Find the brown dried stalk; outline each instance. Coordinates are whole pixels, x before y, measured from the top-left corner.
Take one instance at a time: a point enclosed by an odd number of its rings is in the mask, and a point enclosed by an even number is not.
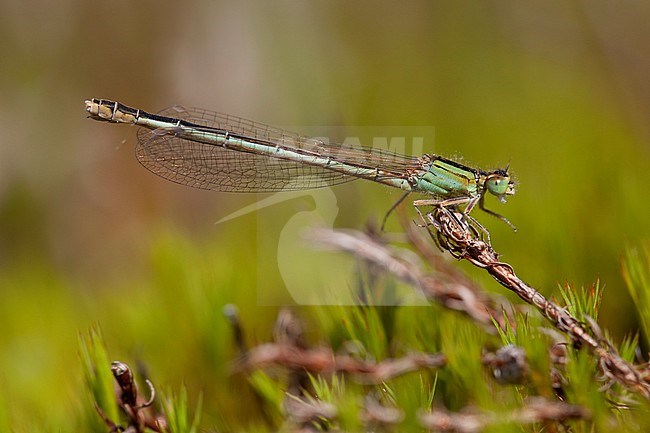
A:
[[[478,413],[472,410],[467,410],[460,413],[451,413],[445,410],[439,409],[420,415],[420,422],[422,426],[428,429],[440,432],[474,433],[494,425],[511,424],[521,425],[545,422],[560,422],[572,419],[589,419],[590,413],[581,406],[537,398],[528,399],[523,407],[507,414],[487,413]]]
[[[300,430],[306,430],[311,423],[317,423],[321,420],[333,420],[337,415],[337,410],[335,406],[329,403],[313,399],[302,398],[289,394],[283,404],[285,412],[289,421],[293,424],[300,426]]]
[[[487,294],[481,291],[468,279],[458,272],[450,269],[448,265],[440,260],[434,259],[439,272],[431,273],[425,273],[419,265],[413,261],[413,254],[406,254],[401,250],[387,245],[379,239],[368,234],[356,231],[334,231],[327,229],[315,228],[306,233],[310,240],[322,246],[348,252],[381,268],[400,280],[421,290],[428,299],[451,309],[464,313],[482,326],[489,332],[494,332],[493,320],[497,320],[500,324],[504,320],[501,309],[497,307],[498,302]]]
[[[575,342],[586,346],[599,357],[601,370],[606,377],[642,394],[645,398],[650,398],[650,384],[646,381],[648,372],[644,369],[638,370],[632,365],[620,357],[611,344],[602,338],[597,339],[591,336],[580,323],[565,309],[547,299],[540,293],[517,277],[511,265],[498,260],[498,255],[489,244],[482,239],[481,230],[470,217],[468,221],[462,216],[444,207],[437,207],[431,212],[422,216],[425,224],[431,235],[443,249],[449,252],[456,258],[466,260],[476,266],[485,270],[499,283],[519,296],[523,300],[532,305],[560,331],[569,335]]]
[[[282,366],[296,373],[308,372],[313,373],[345,373],[350,374],[359,382],[371,384],[380,383],[409,372],[424,368],[439,368],[445,365],[447,361],[445,355],[422,352],[412,352],[400,358],[388,359],[378,362],[367,361],[350,356],[337,354],[329,347],[309,348],[304,338],[304,332],[302,322],[290,309],[285,308],[279,312],[274,329],[274,338],[275,342],[258,345],[241,353],[236,363],[234,370],[241,371],[272,366]],[[228,314],[231,324],[236,325],[238,334],[243,336],[243,330],[235,309],[231,307]],[[243,341],[237,342],[243,347]],[[295,392],[296,396],[302,392]]]
[[[594,337],[564,308],[547,299],[540,293],[517,277],[511,265],[498,260],[498,255],[483,238],[484,230],[475,220],[444,207],[435,207],[432,212],[421,216],[423,223],[436,243],[459,260],[463,259],[488,272],[495,280],[534,307],[560,331],[570,336],[576,344],[587,346],[598,357],[600,368],[605,377],[641,394],[650,399],[650,370],[645,366],[636,367],[620,357],[613,345],[600,336]],[[444,278],[450,275],[457,275],[445,268],[449,266],[435,257],[412,230],[407,231],[410,241],[431,264],[440,270],[434,274],[425,274],[416,264],[403,258],[405,255],[364,233],[313,229],[309,235],[311,239],[322,245],[349,252],[386,270],[397,278],[422,290],[430,298],[449,308],[461,311],[485,326],[492,326],[491,317],[495,317],[501,325],[504,319],[500,312],[493,307],[494,301],[470,285],[463,284],[462,278]]]
[[[287,422],[281,431],[305,432],[338,431],[334,426],[328,423],[333,422],[338,415],[338,410],[333,404],[322,401],[316,398],[296,396],[289,394],[283,403],[283,407],[287,417]],[[404,412],[397,407],[384,405],[371,393],[365,396],[363,407],[359,417],[367,431],[386,431],[402,422],[404,418]]]
[[[156,416],[151,409],[153,403],[156,395],[155,389],[150,380],[145,380],[149,388],[150,393],[150,397],[145,400],[144,396],[140,394],[137,388],[132,371],[128,365],[119,361],[114,361],[111,365],[111,370],[116,381],[116,397],[118,404],[121,409],[128,417],[128,426],[125,428],[117,424],[107,416],[99,406],[95,402],[95,409],[110,429],[111,432],[120,431],[128,433],[140,433],[145,431],[145,427],[157,432],[164,432],[168,426],[165,418],[161,416]]]
[[[239,364],[236,370],[262,368],[274,365],[278,365],[293,369],[303,369],[313,373],[344,373],[351,374],[355,380],[367,384],[373,384],[380,383],[409,372],[424,368],[432,369],[444,366],[447,361],[445,355],[420,352],[410,353],[401,358],[387,359],[377,363],[358,359],[347,355],[337,355],[328,347],[324,347],[312,349],[304,349],[291,345],[285,344],[269,343],[257,346],[249,351],[243,362]]]

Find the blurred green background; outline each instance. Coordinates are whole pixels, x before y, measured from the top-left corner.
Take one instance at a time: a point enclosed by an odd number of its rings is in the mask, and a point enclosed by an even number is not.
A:
[[[62,431],[80,424],[79,414],[94,415],[82,385],[77,346],[78,334],[97,324],[102,328],[112,357],[126,361],[142,358],[150,365],[154,380],[173,386],[186,382],[192,395],[206,391],[206,411],[229,411],[237,405],[214,389],[228,390],[238,379],[225,379],[231,354],[229,335],[219,311],[224,303],[237,303],[254,339],[266,340],[276,309],[259,301],[266,290],[281,290],[284,283],[277,266],[277,239],[288,217],[313,207],[312,197],[297,198],[221,224],[213,223],[260,198],[195,190],[164,181],[143,169],[132,156],[136,129],[86,120],[84,98],[109,98],[153,112],[173,104],[204,107],[298,130],[315,126],[372,127],[429,128],[435,135],[424,137],[425,151],[463,158],[466,163],[489,169],[510,164],[519,188],[507,204],[489,203],[518,226],[517,234],[499,222],[479,216],[491,230],[494,245],[525,280],[547,294],[557,293],[558,284],[589,285],[599,279],[606,287],[602,324],[620,337],[637,326],[618,266],[625,247],[649,237],[650,116],[650,4],[643,2],[440,2],[254,1],[250,2],[72,1],[0,1],[0,330],[0,418],[17,430]],[[360,229],[369,219],[379,220],[399,194],[377,185],[356,182],[334,188],[338,210],[334,226]],[[488,289],[502,291],[489,277],[464,267]],[[309,269],[314,263],[296,258],[295,269]]]

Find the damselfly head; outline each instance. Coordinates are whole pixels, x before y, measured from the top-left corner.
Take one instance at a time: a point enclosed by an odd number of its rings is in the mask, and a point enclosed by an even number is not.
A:
[[[502,169],[496,170],[486,175],[484,186],[490,193],[498,197],[503,203],[505,200],[505,196],[515,194],[515,186],[508,173],[507,174],[507,169]]]

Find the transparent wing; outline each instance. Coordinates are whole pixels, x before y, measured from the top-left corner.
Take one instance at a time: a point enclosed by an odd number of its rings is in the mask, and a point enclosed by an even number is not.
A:
[[[278,158],[227,149],[219,146],[187,140],[168,134],[162,134],[158,131],[140,128],[137,133],[136,156],[140,163],[154,173],[173,182],[197,188],[231,192],[265,192],[310,189],[334,185],[357,179],[353,175],[345,174],[317,165],[306,164]],[[309,138],[250,120],[200,109],[187,109],[177,106],[161,111],[159,115],[183,120],[200,126],[219,129],[275,145],[300,149],[336,160],[360,168],[377,168],[394,177],[405,177],[407,168],[415,168],[418,163],[416,158],[379,150],[371,150],[358,146],[340,146]]]

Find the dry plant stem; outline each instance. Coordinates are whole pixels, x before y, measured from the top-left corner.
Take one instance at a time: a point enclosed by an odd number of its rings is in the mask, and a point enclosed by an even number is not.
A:
[[[368,427],[367,431],[385,430],[387,427],[399,424],[404,418],[404,411],[396,407],[387,406],[382,404],[375,398],[371,395],[367,395],[365,399],[363,410],[361,414],[361,421]]]
[[[307,399],[292,395],[288,395],[283,405],[287,418],[290,423],[286,430],[293,432],[312,432],[325,431],[321,428],[317,428],[318,423],[326,420],[330,421],[337,417],[338,411],[335,405],[312,398]],[[360,419],[365,426],[367,431],[382,431],[391,426],[399,424],[404,418],[404,414],[401,409],[380,404],[377,400],[369,395],[366,395],[364,406],[360,415]],[[295,428],[290,428],[292,423]],[[328,431],[334,431],[329,428]]]
[[[422,290],[427,299],[440,303],[446,307],[466,314],[490,332],[494,332],[493,318],[502,318],[501,310],[495,308],[496,302],[485,294],[480,292],[468,281],[460,277],[454,272],[449,273],[444,269],[434,274],[425,273],[413,262],[411,254],[408,260],[400,256],[399,251],[384,244],[364,233],[353,231],[333,231],[329,229],[311,229],[307,236],[316,243],[326,247],[348,252],[359,258],[378,266],[400,280]]]
[[[406,215],[402,211],[399,214],[401,224],[410,242],[416,250],[438,274],[444,275],[450,282],[459,286],[466,287],[472,291],[478,299],[488,297],[478,286],[461,271],[451,263],[443,258],[439,248],[435,248],[429,243],[427,243],[412,221],[407,219]],[[503,315],[504,305],[516,312],[517,306],[511,304],[505,299],[494,298],[492,294],[489,295],[493,298],[485,299],[485,304],[491,307],[485,311],[490,315],[490,325],[493,325],[492,321],[496,321],[504,329],[507,318]],[[514,327],[514,321],[510,321],[509,326]],[[495,308],[494,305],[501,305],[501,308]],[[490,326],[489,331],[493,331]]]
[[[157,432],[165,431],[167,427],[167,423],[165,418],[161,416],[157,416],[150,410],[156,395],[155,389],[152,383],[147,378],[145,381],[149,388],[150,394],[149,399],[145,400],[143,396],[138,391],[131,368],[126,364],[119,361],[114,361],[111,366],[111,370],[116,381],[116,396],[119,406],[129,419],[129,424],[127,428],[123,428],[108,418],[101,408],[95,402],[95,409],[110,429],[110,432],[123,431],[129,433],[139,433],[145,431],[145,427]]]
[[[256,347],[250,350],[243,363],[238,366],[237,370],[263,368],[272,365],[278,365],[293,369],[304,369],[313,373],[344,373],[351,374],[358,382],[372,384],[380,383],[409,372],[424,368],[439,368],[445,365],[447,361],[445,355],[416,352],[408,354],[401,358],[389,359],[376,363],[362,360],[345,355],[335,355],[330,348],[304,349],[295,346],[283,344],[267,343]]]
[[[521,299],[534,306],[561,331],[568,333],[576,340],[593,348],[599,347],[599,343],[584,330],[577,319],[573,318],[567,311],[548,300],[536,290],[526,284],[516,276],[511,265],[499,261],[497,254],[485,241],[476,238],[466,225],[461,223],[450,211],[444,208],[439,208],[426,215],[428,222],[438,230],[438,239],[442,247],[459,259],[464,259],[476,266],[484,269],[500,284],[517,294]]]
[[[644,380],[646,373],[640,371],[623,359],[612,349],[612,345],[606,342],[598,341],[587,332],[576,318],[570,315],[567,310],[548,300],[544,296],[517,277],[511,265],[498,260],[498,255],[489,244],[476,236],[477,231],[456,214],[445,208],[439,207],[424,216],[424,222],[432,237],[434,237],[442,248],[450,252],[455,258],[467,260],[474,265],[487,271],[495,280],[508,289],[514,292],[522,299],[537,308],[543,316],[553,323],[557,329],[571,336],[573,340],[589,347],[600,359],[600,366],[606,376],[640,393],[650,399],[650,385]],[[431,227],[435,228],[436,232],[431,231]]]
[[[528,399],[525,406],[508,414],[484,413],[477,413],[469,410],[464,413],[450,413],[444,410],[433,410],[420,416],[420,423],[424,428],[441,432],[449,432],[472,433],[480,431],[490,426],[509,423],[521,425],[545,422],[560,422],[572,419],[587,419],[591,416],[588,411],[580,406],[554,401],[548,401],[541,398]]]
[[[337,410],[335,406],[329,403],[312,399],[313,400],[308,400],[289,395],[287,399],[284,402],[284,409],[287,416],[292,422],[300,425],[304,428],[306,428],[305,424],[312,422],[319,419],[325,419],[330,420],[336,417],[337,414]]]

